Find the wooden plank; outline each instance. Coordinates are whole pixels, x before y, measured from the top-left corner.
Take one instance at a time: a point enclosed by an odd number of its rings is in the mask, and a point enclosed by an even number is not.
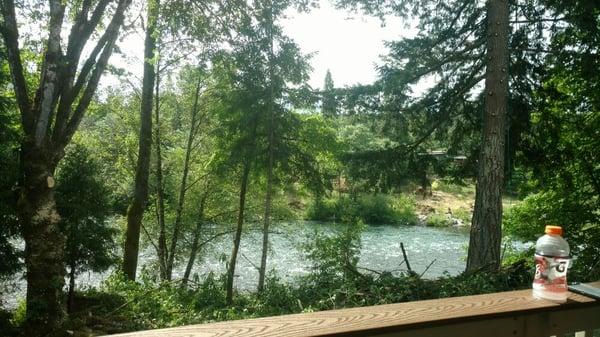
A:
[[[401,331],[378,335],[376,337],[407,337],[411,336],[428,337],[472,337],[485,336],[538,337],[563,336],[568,333],[584,330],[587,336],[593,336],[592,332],[594,328],[600,328],[600,305],[570,309],[562,306],[553,311],[532,312],[508,318],[504,317],[454,323],[438,326],[409,330],[405,332]]]
[[[560,304],[532,297],[531,290],[521,290],[483,295],[479,295],[374,306],[271,317],[196,325],[123,334],[115,336],[130,337],[155,336],[160,337],[230,337],[237,336],[276,337],[337,336],[399,335],[404,332],[419,330],[434,329],[443,325],[455,324],[476,327],[475,321],[490,321],[511,319],[520,324],[522,330],[531,333],[536,326],[539,332],[553,319],[552,313],[567,310],[600,306],[597,301],[578,294],[570,293],[568,303]],[[518,317],[532,314],[534,318],[524,321]],[[430,330],[434,336],[436,331]]]

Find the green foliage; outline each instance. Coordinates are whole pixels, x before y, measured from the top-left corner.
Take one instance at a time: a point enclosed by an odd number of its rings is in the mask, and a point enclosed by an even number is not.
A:
[[[432,213],[427,216],[426,222],[425,222],[427,226],[438,227],[447,227],[452,225],[451,221],[450,220],[445,214],[436,213]]]
[[[11,322],[12,325],[16,327],[20,327],[24,323],[26,319],[27,308],[26,301],[24,300],[20,300],[18,304],[12,315]]]
[[[358,264],[361,244],[360,238],[364,225],[354,221],[339,227],[335,235],[315,234],[304,246],[307,258],[311,261],[312,267],[309,274],[298,279],[292,284],[283,283],[274,273],[268,276],[264,291],[260,294],[245,292],[237,293],[232,304],[227,305],[224,288],[225,278],[210,274],[203,280],[196,279],[184,290],[177,281],[156,283],[148,274],[142,274],[137,282],[127,281],[123,275],[117,273],[110,276],[98,290],[89,290],[78,295],[78,314],[73,315],[71,325],[80,329],[92,325],[99,329],[98,333],[112,333],[236,319],[242,319],[341,308],[420,300],[486,293],[530,287],[532,271],[522,260],[513,259],[513,263],[507,264],[497,273],[477,273],[452,277],[446,276],[433,280],[424,279],[413,273],[392,274],[388,272],[379,273],[363,273]]]
[[[16,187],[19,173],[18,162],[21,133],[19,115],[13,101],[14,93],[8,85],[10,78],[8,66],[5,61],[6,57],[3,43],[0,38],[0,224],[0,270],[0,279],[11,275],[20,269],[19,253],[12,244],[10,240],[15,238],[18,232],[18,224],[16,210],[16,204],[17,198]]]
[[[345,223],[354,219],[360,219],[363,223],[376,225],[383,224],[392,224],[413,225],[417,223],[417,219],[415,211],[414,201],[409,197],[402,195],[395,197],[383,194],[366,194],[353,198],[346,196],[340,196],[336,198],[327,198],[318,203],[312,203],[307,210],[307,218],[311,220],[328,221],[337,221]]]
[[[66,250],[66,261],[68,266],[75,269],[76,274],[86,270],[91,270],[97,272],[104,271],[115,262],[114,250],[116,246],[114,240],[116,230],[108,225],[107,220],[112,211],[110,207],[110,192],[103,182],[99,164],[91,155],[86,148],[80,145],[74,145],[68,152],[57,173],[58,183],[56,194],[57,208],[62,217],[61,228],[67,237]]]
[[[570,245],[571,253],[577,259],[572,270],[573,279],[582,280],[593,280],[598,277],[597,265],[600,247],[600,227],[597,223],[591,222],[581,223],[583,211],[580,207],[580,201],[559,194],[553,191],[548,191],[531,195],[524,199],[522,203],[509,209],[503,220],[503,228],[505,233],[527,241],[534,241],[543,235],[545,225],[551,224],[563,226],[564,236]]]
[[[314,276],[328,280],[337,279],[340,275],[344,278],[352,277],[351,272],[355,270],[358,262],[358,257],[361,247],[360,238],[364,225],[356,221],[351,219],[349,223],[341,226],[338,231],[338,234],[330,236],[316,232],[314,236],[314,241],[306,244],[304,248],[307,253],[307,258],[312,264],[312,268],[313,272],[309,279]]]
[[[469,184],[463,181],[450,180],[446,179],[440,179],[432,182],[432,189],[455,195],[466,196],[473,195],[475,191],[475,187],[473,183]]]
[[[337,115],[337,101],[335,95],[335,89],[334,84],[331,73],[328,69],[327,71],[324,82],[322,98],[322,104],[321,111],[324,116],[332,117]]]
[[[105,281],[100,290],[123,297],[124,308],[118,314],[131,323],[128,329],[146,329],[188,324],[199,321],[196,311],[189,310],[192,304],[192,298],[178,291],[178,287],[174,284],[166,282],[158,284],[153,283],[149,278],[142,275],[139,282],[130,282],[121,274],[113,274]]]

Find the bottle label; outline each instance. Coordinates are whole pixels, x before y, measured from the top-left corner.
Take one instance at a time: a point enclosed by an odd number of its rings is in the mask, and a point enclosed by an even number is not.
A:
[[[569,258],[565,257],[554,257],[535,254],[535,258],[536,270],[533,284],[535,288],[555,292],[563,292],[567,291],[567,283],[566,276],[569,263]]]

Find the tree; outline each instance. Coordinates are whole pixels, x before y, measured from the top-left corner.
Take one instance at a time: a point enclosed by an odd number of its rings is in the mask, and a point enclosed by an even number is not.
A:
[[[92,99],[115,45],[125,12],[132,0],[119,0],[114,8],[108,0],[77,2],[73,4],[57,0],[51,0],[41,16],[48,19],[46,30],[47,34],[41,59],[41,67],[23,67],[23,56],[19,47],[19,34],[15,4],[14,0],[2,0],[0,9],[3,20],[0,30],[5,44],[16,100],[21,116],[21,125],[24,135],[21,142],[19,199],[17,206],[19,219],[26,245],[25,260],[27,271],[27,309],[26,322],[32,336],[48,334],[58,329],[64,317],[61,298],[65,272],[64,263],[65,236],[58,229],[59,218],[54,197],[54,171],[64,154],[64,150],[76,131]],[[100,34],[87,59],[80,65],[82,53],[94,33]],[[62,41],[66,19],[71,23],[65,50]],[[28,83],[27,78],[35,73],[40,83]],[[31,89],[31,85],[36,85],[35,95]]]
[[[599,4],[592,2],[572,2],[546,1],[550,17],[561,18],[560,24],[551,31],[550,42],[546,48],[537,52],[542,53],[547,67],[541,79],[543,85],[536,90],[532,100],[533,112],[530,117],[531,128],[519,150],[517,158],[527,174],[529,191],[536,193],[526,198],[522,204],[509,212],[505,225],[509,232],[525,239],[537,238],[547,223],[557,223],[564,227],[566,237],[571,247],[571,254],[577,257],[578,262],[570,273],[582,280],[597,279],[600,275],[597,267],[600,250],[600,167],[593,164],[599,161],[600,138],[597,133],[600,126],[600,97],[598,93],[600,59],[597,50],[600,39],[600,20],[598,16]]]
[[[331,73],[328,68],[325,78],[323,87],[322,104],[322,111],[323,115],[330,117],[337,115],[337,100],[335,95],[335,91],[334,84]]]
[[[263,240],[258,282],[257,289],[259,293],[263,291],[264,287],[267,264],[267,259],[269,239],[269,230],[271,218],[272,199],[273,189],[273,182],[275,134],[275,100],[280,97],[275,97],[275,73],[274,34],[274,21],[273,4],[270,0],[266,5],[265,14],[266,37],[268,46],[267,53],[267,95],[266,100],[267,128],[268,132],[267,141],[267,163],[266,167],[267,183],[265,197],[263,228]]]
[[[78,274],[86,270],[101,272],[107,269],[116,262],[114,254],[116,230],[108,225],[107,219],[112,212],[109,198],[110,192],[102,179],[103,174],[97,161],[92,157],[87,149],[80,145],[76,145],[68,151],[64,160],[58,168],[57,177],[60,182],[56,190],[57,207],[62,219],[60,226],[66,238],[66,260],[69,271],[68,308],[70,313],[73,308],[74,299],[75,279]]]
[[[163,158],[161,123],[161,110],[160,97],[161,77],[169,77],[173,72],[172,67],[188,62],[192,54],[196,59],[194,63],[202,64],[218,43],[223,43],[223,39],[231,33],[230,29],[243,13],[244,4],[233,1],[224,5],[220,2],[192,2],[175,0],[162,3],[155,2],[156,11],[148,12],[149,24],[146,34],[147,41],[153,45],[146,44],[146,51],[153,50],[151,59],[149,54],[145,56],[150,71],[150,62],[153,66],[155,122],[154,133],[156,156],[156,186],[159,229],[157,249],[162,279],[170,279],[178,251],[178,244],[182,234],[188,176],[192,153],[191,143],[198,132],[197,128],[192,130],[192,136],[188,138],[189,151],[183,165],[181,182],[175,209],[175,218],[172,224],[168,223],[165,215],[169,210],[166,186],[167,174],[163,175]],[[131,206],[131,237],[126,243],[131,245],[129,256],[125,261],[130,261],[133,265],[133,255],[137,256],[139,249],[139,234],[148,196],[147,184],[149,173],[144,173],[136,182],[138,193]],[[150,172],[150,160],[152,128],[151,123],[152,101],[149,97],[153,91],[145,81],[142,90],[142,107],[146,124],[141,132],[147,140],[140,144],[145,149],[138,158],[143,165],[142,172]],[[178,37],[171,41],[161,41],[162,36]],[[168,245],[168,229],[171,224],[172,234]],[[144,81],[151,76],[145,72]],[[129,273],[133,273],[132,266],[129,266]],[[145,191],[138,190],[145,185]],[[150,21],[150,14],[155,18]],[[197,104],[196,109],[202,104]]]
[[[540,85],[539,74],[543,64],[541,55],[531,52],[546,45],[548,32],[552,30],[546,23],[556,24],[560,18],[548,18],[543,3],[536,1],[525,4],[502,2],[502,9],[497,2],[488,1],[485,7],[483,2],[467,0],[448,1],[441,4],[435,1],[414,2],[408,1],[393,2],[387,1],[341,0],[338,4],[381,16],[392,13],[404,17],[411,13],[418,17],[419,35],[388,44],[390,52],[380,70],[381,77],[376,86],[381,87],[370,101],[370,107],[394,122],[389,129],[394,130],[400,125],[399,135],[409,134],[407,138],[399,137],[397,145],[387,150],[387,158],[394,156],[399,159],[417,151],[432,138],[450,139],[448,152],[455,152],[458,144],[466,144],[470,146],[461,151],[479,159],[476,205],[474,213],[468,267],[469,272],[486,266],[493,270],[499,266],[499,245],[501,210],[500,198],[503,185],[505,161],[512,163],[516,148],[520,145],[523,133],[527,130],[533,92]],[[437,76],[436,84],[417,97],[412,96],[410,85],[430,76]],[[515,18],[509,35],[509,15]],[[487,86],[481,91],[481,82],[485,78]],[[510,65],[507,55],[511,51]],[[510,172],[511,165],[505,165]],[[507,109],[508,101],[511,109]]]
[[[291,124],[285,105],[290,102],[289,85],[299,85],[306,82],[308,65],[305,58],[301,56],[299,47],[292,41],[283,35],[282,29],[275,22],[292,3],[287,1],[276,2],[261,1],[254,3],[253,13],[254,17],[242,22],[239,32],[238,40],[232,43],[233,52],[226,57],[223,69],[226,98],[222,101],[226,117],[221,111],[225,144],[218,146],[225,151],[225,165],[236,170],[240,175],[239,203],[238,214],[233,246],[228,267],[226,288],[228,301],[232,300],[234,275],[244,221],[244,210],[251,173],[265,173],[266,184],[263,225],[263,247],[259,271],[259,291],[262,291],[267,267],[268,237],[272,208],[272,197],[278,170],[285,173],[285,167],[290,157],[290,146],[286,143],[290,132],[296,125]]]
[[[130,280],[135,280],[138,260],[140,231],[143,216],[148,196],[148,185],[152,138],[152,114],[154,82],[156,77],[155,65],[156,33],[160,4],[158,0],[147,0],[147,18],[148,26],[145,33],[143,82],[142,91],[142,100],[140,112],[140,130],[138,158],[136,172],[134,195],[127,212],[127,227],[125,237],[123,264],[123,271]]]
[[[508,56],[509,10],[508,1],[487,1],[487,37],[486,44],[487,53],[486,76],[484,93],[485,97],[485,109],[482,147],[477,178],[475,205],[471,228],[466,270],[472,272],[485,268],[491,270],[497,270],[500,266],[501,261],[500,248],[502,236],[502,192],[504,184],[505,124],[507,110],[508,88]]]

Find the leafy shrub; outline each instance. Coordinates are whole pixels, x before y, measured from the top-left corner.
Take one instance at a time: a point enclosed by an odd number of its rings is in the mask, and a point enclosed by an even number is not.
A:
[[[13,313],[11,320],[10,318],[10,322],[14,327],[19,327],[25,322],[26,318],[26,313],[27,309],[26,300],[24,299],[20,301],[19,300],[17,307]]]
[[[599,260],[600,252],[600,224],[595,221],[594,211],[581,206],[580,201],[572,199],[569,195],[563,195],[552,191],[548,191],[531,195],[525,198],[522,203],[511,208],[505,215],[503,221],[503,228],[505,233],[527,241],[534,241],[544,233],[544,226],[550,224],[563,226],[564,237],[570,243],[571,253],[576,259],[573,267],[570,272],[573,280],[583,281],[590,280],[597,280],[600,276]]]
[[[427,216],[425,223],[427,226],[438,227],[447,227],[452,225],[452,224],[449,218],[444,214],[434,213],[432,213]]]
[[[402,194],[394,199],[393,204],[393,208],[395,213],[396,223],[404,225],[416,225],[418,222],[415,206],[415,202],[413,197]]]
[[[354,199],[344,196],[322,200],[318,203],[313,203],[309,208],[307,212],[307,218],[311,220],[328,221],[337,221],[347,223],[352,219],[358,219],[364,223],[377,225],[382,224],[399,224],[412,225],[417,223],[417,217],[415,212],[414,201],[410,198],[401,195],[397,198],[382,194],[361,195]]]
[[[167,282],[156,284],[149,278],[144,276],[140,278],[140,283],[127,281],[122,274],[112,274],[104,283],[100,290],[123,297],[125,303],[118,314],[127,319],[131,324],[130,328],[139,329],[146,329],[166,327],[193,323],[202,321],[193,309],[193,299],[180,292],[176,284]]]

